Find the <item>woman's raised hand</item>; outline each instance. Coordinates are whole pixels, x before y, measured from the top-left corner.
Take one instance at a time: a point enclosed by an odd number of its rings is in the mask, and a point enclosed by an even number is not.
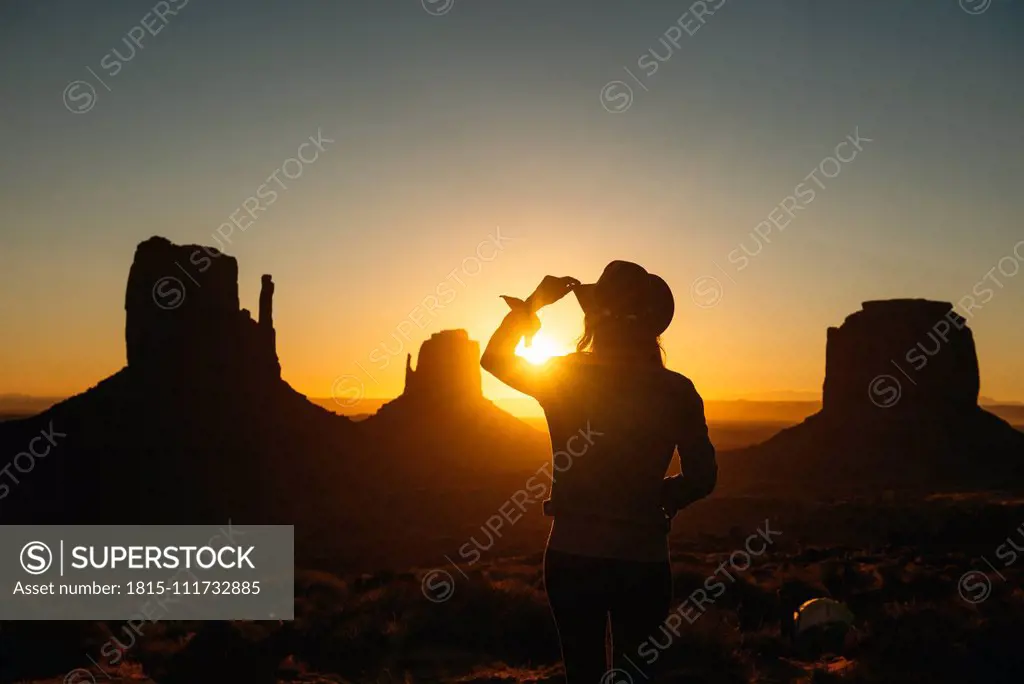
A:
[[[549,275],[545,277],[535,290],[526,301],[532,311],[536,311],[545,306],[555,303],[579,285],[580,281],[571,277],[557,277]]]

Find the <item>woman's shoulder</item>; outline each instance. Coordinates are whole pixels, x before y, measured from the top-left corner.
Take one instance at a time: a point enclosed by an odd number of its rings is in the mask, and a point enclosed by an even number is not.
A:
[[[689,397],[695,396],[700,397],[693,382],[686,376],[676,371],[666,368],[664,368],[664,375],[667,383],[674,392]]]

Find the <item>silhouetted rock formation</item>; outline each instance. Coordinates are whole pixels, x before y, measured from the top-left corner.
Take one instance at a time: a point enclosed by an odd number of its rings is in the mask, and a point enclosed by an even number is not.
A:
[[[980,380],[974,341],[966,320],[957,314],[950,303],[916,299],[865,301],[862,310],[847,317],[841,327],[827,329],[826,369],[823,393],[823,411],[828,414],[845,415],[851,412],[877,412],[878,403],[887,403],[896,396],[887,389],[898,387],[885,376],[891,376],[899,382],[899,399],[888,408],[929,413],[942,410],[962,411],[977,406]]]
[[[190,245],[178,246],[161,237],[153,237],[138,245],[129,274],[125,301],[127,358],[129,367],[138,374],[167,379],[197,379],[206,382],[244,376],[249,384],[264,384],[281,377],[271,313],[274,286],[269,275],[263,276],[260,300],[260,323],[253,322],[247,310],[239,308],[238,267],[235,259],[212,248]]]
[[[407,355],[404,394],[412,398],[422,398],[432,401],[456,401],[482,398],[482,394],[479,343],[470,339],[464,329],[442,331],[434,334],[422,344],[419,351],[417,371],[412,369],[412,354]]]
[[[206,523],[236,521],[304,524],[306,533],[329,528],[339,509],[336,494],[324,487],[325,482],[342,481],[358,436],[351,422],[309,402],[281,379],[272,318],[273,281],[263,275],[258,324],[239,304],[236,260],[210,247],[176,245],[155,236],[139,245],[129,273],[125,302],[127,366],[87,391],[57,404],[35,417],[0,424],[0,444],[9,455],[24,450],[32,437],[51,427],[60,434],[50,453],[3,495],[3,521],[62,522]]]
[[[532,463],[540,465],[547,454],[547,442],[543,434],[497,407],[482,395],[479,343],[470,339],[465,329],[439,331],[421,344],[415,371],[410,354],[407,358],[406,385],[401,396],[381,407],[376,414],[360,423],[370,436],[368,441],[388,453],[398,453],[412,448],[423,455],[422,462],[431,466],[441,463],[474,469],[516,469]]]
[[[273,331],[273,298],[275,287],[270,274],[264,274],[261,279],[261,290],[259,304],[259,317],[258,322],[261,328],[268,328]]]
[[[950,303],[902,299],[864,303],[862,310],[847,317],[841,328],[828,328],[823,408],[818,414],[756,446],[721,455],[720,487],[723,491],[784,492],[812,496],[903,490],[934,491],[1024,488],[1024,434],[978,406],[979,372],[973,337],[965,319],[955,313]]]

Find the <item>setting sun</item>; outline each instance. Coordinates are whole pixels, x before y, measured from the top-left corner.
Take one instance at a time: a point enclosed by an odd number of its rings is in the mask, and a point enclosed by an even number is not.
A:
[[[543,332],[538,332],[534,337],[530,347],[525,347],[525,341],[521,340],[516,349],[516,354],[524,358],[534,364],[542,364],[552,357],[567,354],[570,350],[566,349],[546,336]]]

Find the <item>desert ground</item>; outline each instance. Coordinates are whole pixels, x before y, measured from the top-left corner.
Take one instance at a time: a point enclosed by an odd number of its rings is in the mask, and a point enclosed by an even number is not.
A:
[[[671,534],[676,614],[687,617],[652,635],[649,649],[635,657],[636,671],[614,673],[605,684],[654,681],[758,684],[772,682],[1018,682],[1024,655],[1017,642],[1024,631],[1024,592],[1019,588],[1024,564],[1014,549],[1024,547],[1024,502],[994,492],[907,498],[887,492],[859,499],[822,500],[809,491],[805,500],[714,495],[678,515]],[[340,531],[321,560],[298,572],[296,618],[293,623],[144,623],[133,637],[118,623],[48,625],[46,653],[77,672],[78,679],[25,680],[45,684],[69,681],[239,682],[238,662],[258,663],[247,681],[386,683],[401,682],[561,682],[557,637],[542,588],[542,552],[548,521],[534,509],[469,552],[471,540],[485,540],[485,523],[521,484],[514,473],[481,483],[471,492],[455,481],[439,501],[410,494],[410,504],[430,512],[415,519],[376,519],[366,524],[375,534],[359,536],[355,530]],[[822,595],[846,602],[857,618],[840,654],[807,652],[788,636],[789,616],[801,601]],[[717,441],[740,445],[760,440],[775,424],[713,424]],[[3,647],[17,648],[33,635],[21,623],[9,626]],[[715,577],[726,587],[714,600],[695,603],[694,593]],[[225,653],[224,673],[195,668],[212,653]],[[116,665],[100,653],[113,636],[126,647]]]

